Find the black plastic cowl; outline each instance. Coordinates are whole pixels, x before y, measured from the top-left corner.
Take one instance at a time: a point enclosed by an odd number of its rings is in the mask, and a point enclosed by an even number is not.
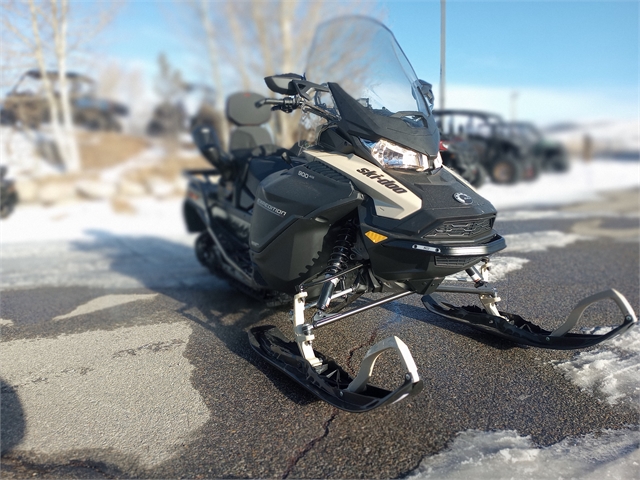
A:
[[[436,123],[432,116],[425,117],[426,127],[411,126],[401,118],[391,117],[376,113],[372,110],[365,107],[347,93],[336,83],[328,83],[329,87],[340,112],[341,119],[338,123],[338,129],[352,136],[373,141],[383,138],[410,149],[431,156],[437,155],[439,150],[439,133]]]

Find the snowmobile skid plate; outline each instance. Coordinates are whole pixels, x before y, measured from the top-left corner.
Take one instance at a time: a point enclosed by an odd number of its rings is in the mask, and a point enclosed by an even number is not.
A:
[[[515,314],[500,311],[500,316],[492,315],[487,313],[477,306],[456,307],[436,300],[430,295],[425,295],[422,300],[426,308],[430,311],[447,318],[470,326],[484,332],[499,336],[520,344],[524,344],[542,348],[564,350],[584,348],[592,346],[623,333],[637,322],[635,314],[625,297],[615,290],[611,289],[586,298],[577,305],[563,324],[554,331],[547,331]],[[569,333],[589,305],[604,299],[611,299],[615,301],[623,315],[623,323],[603,334],[591,334]]]
[[[395,336],[381,341],[370,348],[362,362],[358,375],[354,379],[331,358],[313,350],[314,355],[322,362],[321,367],[314,367],[301,355],[298,344],[287,339],[276,326],[259,326],[249,330],[249,340],[255,351],[271,364],[326,402],[340,409],[351,412],[366,412],[387,404],[391,404],[420,392],[423,386],[414,363],[405,344]],[[407,370],[403,384],[395,390],[391,391],[368,384],[375,361],[380,354],[389,349],[396,349],[400,355],[401,361]]]

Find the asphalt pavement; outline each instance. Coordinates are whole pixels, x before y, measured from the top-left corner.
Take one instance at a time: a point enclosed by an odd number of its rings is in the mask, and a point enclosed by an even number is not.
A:
[[[201,268],[186,240],[117,237],[102,232],[92,240],[2,246],[0,377],[2,381],[2,476],[8,478],[42,477],[101,478],[395,478],[409,475],[426,458],[444,450],[459,432],[515,430],[543,448],[576,435],[640,426],[637,410],[628,404],[610,405],[567,380],[553,365],[571,358],[575,352],[545,350],[515,345],[428,313],[417,294],[317,330],[314,346],[354,373],[370,345],[393,334],[401,338],[411,350],[425,388],[413,398],[363,414],[346,413],[321,402],[261,359],[249,346],[246,331],[256,325],[270,324],[290,333],[288,309],[270,309],[238,292]],[[583,297],[613,287],[623,293],[638,313],[639,297],[638,191],[616,196],[605,211],[592,203],[541,211],[506,212],[495,228],[514,240],[515,250],[497,254],[516,266],[495,281],[503,300],[501,308],[553,330]],[[403,374],[393,354],[379,359],[372,381],[382,386],[401,384]],[[589,308],[585,326],[613,325],[622,319],[609,304]],[[460,295],[446,294],[451,303],[470,303]],[[542,248],[535,248],[537,239],[552,240]]]

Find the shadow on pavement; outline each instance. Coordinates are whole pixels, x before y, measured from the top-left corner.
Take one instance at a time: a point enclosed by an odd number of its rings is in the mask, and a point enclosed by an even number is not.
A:
[[[399,302],[397,306],[384,305],[381,307],[395,313],[401,313],[403,315],[448,331],[465,337],[493,348],[500,350],[509,350],[515,348],[529,348],[509,341],[472,328],[472,327],[441,317],[432,313],[425,308]]]
[[[109,270],[134,279],[143,287],[171,298],[184,305],[176,311],[185,318],[214,334],[231,352],[254,365],[288,398],[298,404],[304,405],[318,401],[313,395],[301,390],[289,379],[260,358],[250,346],[246,331],[270,316],[275,310],[267,308],[260,302],[230,287],[226,281],[213,275],[197,261],[192,246],[158,237],[127,237],[117,236],[105,231],[93,230],[88,232],[95,237],[93,241],[76,241],[72,245],[75,250],[97,254],[110,262]]]
[[[2,379],[0,379],[0,393],[2,398],[0,406],[0,438],[1,454],[3,455],[9,452],[16,446],[20,444],[25,434],[25,422],[23,409],[18,395],[13,387],[9,385]]]

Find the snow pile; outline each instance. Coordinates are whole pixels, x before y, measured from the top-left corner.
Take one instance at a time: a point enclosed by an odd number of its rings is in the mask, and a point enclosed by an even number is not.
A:
[[[510,272],[516,271],[522,269],[524,265],[530,261],[529,259],[505,256],[499,256],[491,259],[491,269],[488,276],[489,281],[494,282],[505,279]],[[467,274],[467,278],[470,279],[470,278]]]
[[[506,252],[510,253],[517,252],[530,252],[545,251],[552,247],[557,248],[563,248],[579,240],[585,240],[589,238],[587,237],[571,233],[566,233],[558,231],[540,231],[536,232],[529,232],[517,234],[504,235],[507,245]]]
[[[592,138],[595,153],[622,154],[640,154],[640,125],[638,119],[634,119],[596,122],[581,125],[577,125],[573,128],[550,133],[547,133],[547,136],[561,142],[566,145],[573,151],[581,151],[585,136]]]
[[[488,280],[491,282],[496,282],[505,279],[507,274],[521,269],[524,265],[530,261],[529,259],[506,256],[495,256],[491,258],[491,269],[488,276]],[[471,278],[465,271],[463,271],[447,277],[447,280],[470,282],[473,282]],[[478,269],[482,264],[483,263],[478,263]]]
[[[446,450],[436,455],[424,459],[419,467],[407,478],[415,480],[429,479],[448,480],[471,478],[478,480],[518,479],[523,480],[569,479],[598,480],[606,478],[628,479],[637,478],[640,467],[640,451],[637,446],[640,441],[640,432],[631,430],[607,430],[598,436],[591,434],[578,437],[569,437],[558,443],[544,448],[537,448],[528,436],[520,436],[514,431],[483,432],[476,430],[470,430],[459,434]]]
[[[57,156],[50,153],[54,151],[50,129],[46,126],[37,131],[21,131],[4,127],[0,129],[0,157],[2,164],[8,166],[8,176],[15,179],[21,205],[32,203],[48,205],[88,200],[114,199],[122,204],[132,198],[143,196],[161,198],[184,195],[188,183],[181,173],[185,169],[200,167],[205,164],[195,150],[184,145],[173,148],[161,140],[151,140],[109,132],[88,132],[81,129],[77,131],[80,151],[85,160],[82,171],[71,174],[65,173]]]
[[[607,160],[596,160],[589,163],[578,161],[573,161],[568,172],[543,174],[535,182],[521,182],[515,185],[505,185],[487,184],[479,189],[479,193],[493,204],[497,209],[530,208],[575,203],[588,200],[594,200],[598,198],[598,193],[609,191],[617,191],[634,188],[640,188],[640,162],[631,162]],[[606,204],[603,204],[602,210],[606,210]]]
[[[43,140],[41,135],[35,133],[31,134],[8,127],[0,127],[0,162],[4,165],[8,166],[8,177],[16,177],[25,173],[39,175],[50,175],[59,174],[59,169],[42,160],[34,146],[38,142]]]
[[[606,348],[579,353],[572,360],[559,363],[555,366],[565,377],[583,390],[599,397],[604,397],[609,404],[625,403],[640,410],[640,331],[636,326],[622,335],[602,344]]]
[[[23,206],[19,205],[13,215],[2,221],[1,240],[2,244],[42,241],[81,240],[94,240],[96,231],[106,232],[116,236],[152,236],[171,239],[187,236],[182,215],[182,199],[157,200],[150,198],[142,198],[129,201],[135,211],[131,214],[115,212],[108,201],[84,202],[58,205],[46,208],[35,206]]]

